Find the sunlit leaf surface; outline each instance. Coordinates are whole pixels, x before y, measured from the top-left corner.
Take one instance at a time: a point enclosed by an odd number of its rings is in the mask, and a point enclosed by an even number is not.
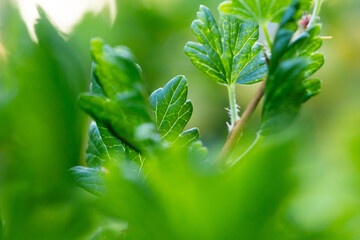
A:
[[[262,45],[256,42],[259,38],[259,29],[258,25],[245,22],[233,17],[221,14],[219,23],[218,24],[209,9],[202,5],[197,15],[198,19],[193,21],[191,28],[199,43],[192,42],[188,42],[185,47],[185,52],[190,58],[192,62],[195,66],[214,80],[221,84],[230,85],[235,83],[244,84],[251,84],[260,81],[266,76],[267,72],[266,60],[262,50]]]

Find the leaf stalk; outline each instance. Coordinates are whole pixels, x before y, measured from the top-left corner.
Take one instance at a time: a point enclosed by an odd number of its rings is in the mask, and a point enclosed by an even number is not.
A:
[[[235,85],[236,84],[232,84],[227,87],[228,89],[230,113],[231,123],[229,131],[231,131],[231,130],[234,126],[239,117],[238,116],[238,111],[236,102]]]
[[[243,114],[239,120],[237,120],[234,126],[231,130],[223,148],[217,160],[216,164],[222,167],[225,165],[228,159],[236,146],[242,135],[245,126],[248,121],[255,110],[260,101],[264,94],[266,82],[265,79],[261,84],[259,88],[247,107],[246,108]]]
[[[264,36],[265,35],[270,51],[272,48],[272,43],[269,32],[268,33],[267,27],[267,23],[263,23],[265,24],[262,24],[262,28],[264,32]]]

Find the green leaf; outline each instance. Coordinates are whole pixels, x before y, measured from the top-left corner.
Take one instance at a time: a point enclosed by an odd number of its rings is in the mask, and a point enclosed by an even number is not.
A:
[[[111,226],[112,227],[103,228],[99,230],[96,234],[91,240],[117,240],[124,239],[125,232],[123,227],[119,229]]]
[[[140,70],[138,66],[135,62],[132,54],[126,47],[118,47],[112,48],[99,39],[95,39],[91,41],[92,47],[91,51],[93,60],[93,74],[96,84],[92,86],[95,90],[91,93],[83,94],[80,97],[79,104],[82,109],[96,120],[96,122],[100,123],[107,127],[111,132],[123,142],[140,152],[146,152],[150,149],[158,146],[160,138],[157,132],[156,127],[152,120],[148,101],[145,95],[145,89],[142,82]],[[103,92],[98,92],[100,87]]]
[[[113,162],[117,162],[125,160],[133,161],[139,163],[137,164],[142,164],[142,158],[140,154],[130,147],[124,143],[111,132],[104,124],[100,123],[92,122],[89,128],[89,136],[88,145],[86,151],[86,160],[89,167],[97,167],[102,166],[106,163]],[[92,76],[90,86],[90,93],[98,95],[105,96],[103,91],[101,87],[97,82],[95,78],[94,72],[92,71]]]
[[[164,88],[161,88],[152,93],[150,97],[150,101],[153,112],[154,110],[155,116],[156,124],[163,140],[165,140],[173,144],[176,144],[180,146],[184,146],[188,145],[194,141],[198,140],[199,134],[198,129],[192,129],[182,132],[190,119],[193,111],[193,108],[190,100],[187,100],[188,86],[187,79],[183,76],[178,76],[168,82]]]
[[[264,136],[279,132],[288,126],[296,117],[303,102],[303,97],[306,91],[306,90],[302,83],[303,79],[301,73],[307,66],[308,62],[302,58],[295,58],[297,59],[288,60],[281,63],[276,70],[276,71],[269,76],[265,91],[265,98],[262,117],[263,121],[262,125],[261,134]]]
[[[235,16],[240,19],[259,24],[265,24],[269,22],[273,22],[275,23],[280,22],[284,13],[290,4],[291,4],[292,0],[234,0],[230,1],[226,1],[220,5],[220,9],[223,13],[228,14]],[[311,3],[311,0],[302,0],[302,9],[304,10],[308,9]]]
[[[192,42],[188,42],[185,47],[185,52],[195,66],[214,80],[221,84],[227,85],[231,85],[235,83],[244,84],[252,84],[263,80],[267,73],[267,67],[265,58],[262,50],[262,46],[257,41],[259,37],[259,29],[258,25],[247,23],[233,17],[222,15],[220,17],[219,26],[208,8],[204,6],[200,6],[200,10],[197,15],[198,19],[193,21],[191,28],[199,43]]]
[[[320,93],[322,85],[322,81],[319,79],[311,79],[303,81],[303,84],[306,90],[305,94],[303,96],[303,102],[305,102],[311,98],[312,97]]]
[[[86,161],[89,167],[98,167],[106,165],[106,163],[115,163],[126,160],[136,162],[140,165],[143,157],[137,152],[122,142],[116,137],[104,126],[100,124],[98,125],[94,122],[92,122],[89,128],[89,136],[88,145],[86,151]]]
[[[189,146],[193,143],[199,140],[199,131],[197,128],[193,128],[188,130],[187,130],[180,134],[178,138],[175,143],[176,144],[181,147],[188,146]]]
[[[324,65],[324,58],[323,54],[314,52],[321,47],[322,41],[319,36],[320,30],[320,26],[315,26],[295,36],[297,28],[297,18],[302,7],[300,1],[294,1],[285,13],[274,41],[269,69],[269,74],[265,90],[265,97],[262,116],[262,124],[261,135],[268,135],[273,134],[283,130],[291,124],[297,116],[302,104],[320,92],[321,82],[319,79],[306,80]]]
[[[94,122],[92,122],[89,128],[89,136],[88,145],[86,151],[86,162],[90,168],[80,167],[76,167],[72,169],[72,172],[78,185],[93,194],[99,195],[99,183],[105,183],[104,175],[102,171],[103,167],[118,165],[125,161],[132,163],[135,163],[142,168],[144,164],[144,156],[143,156],[130,147],[123,143],[116,137],[104,126],[100,124],[98,125]],[[105,191],[105,185],[101,185],[101,189]]]
[[[99,168],[89,168],[85,167],[78,166],[71,168],[72,175],[75,177],[75,183],[86,190],[98,196],[103,196],[106,192],[105,182],[104,175],[105,175],[103,171]]]
[[[4,224],[1,213],[0,211],[0,240],[6,239],[4,237]]]

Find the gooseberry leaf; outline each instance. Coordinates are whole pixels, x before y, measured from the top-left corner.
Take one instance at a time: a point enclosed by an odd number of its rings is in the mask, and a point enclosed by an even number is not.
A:
[[[321,47],[322,41],[319,36],[320,30],[320,26],[313,26],[298,35],[295,35],[297,28],[297,20],[302,8],[300,0],[296,0],[291,4],[286,12],[285,12],[278,31],[275,37],[269,69],[269,75],[266,83],[265,92],[265,96],[262,114],[262,122],[261,135],[268,135],[277,133],[283,130],[291,124],[297,116],[303,103],[320,92],[321,82],[319,79],[306,80],[320,69],[324,62],[324,56],[320,53],[315,52]]]
[[[86,151],[86,161],[89,167],[96,167],[103,166],[107,163],[113,163],[126,160],[137,162],[138,164],[142,164],[142,158],[140,154],[123,142],[118,138],[102,123],[91,122],[89,129],[89,136],[88,145]],[[93,94],[105,97],[105,95],[101,87],[97,82],[93,70],[91,76],[90,93]]]
[[[71,168],[72,175],[74,176],[75,183],[84,189],[93,194],[99,196],[103,196],[106,192],[106,187],[104,175],[105,175],[103,171],[99,168],[91,168],[79,166],[78,166]]]
[[[152,120],[149,105],[145,93],[145,89],[142,82],[140,68],[135,62],[133,55],[126,47],[118,47],[112,48],[99,39],[95,39],[91,43],[92,47],[91,51],[93,60],[93,74],[97,84],[102,90],[103,94],[95,93],[87,93],[80,96],[79,104],[82,109],[96,120],[96,122],[104,124],[111,132],[123,142],[139,152],[145,153],[159,144],[160,137],[157,132],[156,127]]]
[[[208,8],[204,6],[200,6],[200,10],[197,14],[198,19],[193,21],[191,28],[199,43],[192,42],[188,42],[185,47],[185,52],[195,66],[214,80],[220,84],[231,85],[236,83],[241,84],[252,84],[263,80],[267,73],[267,66],[265,57],[262,50],[263,46],[256,41],[259,39],[259,28],[257,24],[250,24],[233,17],[221,14],[219,23],[218,25],[214,17]]]
[[[271,22],[277,23],[281,20],[284,13],[290,4],[291,4],[292,0],[230,0],[232,1],[227,1],[221,4],[219,8],[223,13],[235,16],[240,19],[262,25]],[[303,10],[308,9],[311,3],[311,0],[302,0],[302,6],[301,4]]]
[[[117,163],[125,160],[135,162],[138,164],[142,164],[143,156],[127,145],[123,143],[116,137],[103,125],[92,122],[89,128],[89,138],[87,147],[86,152],[86,161],[89,167],[98,167],[105,166],[110,163]]]
[[[194,128],[183,132],[183,131],[191,116],[193,110],[191,102],[187,99],[188,86],[186,78],[182,76],[175,77],[163,88],[156,90],[150,97],[151,105],[143,93],[144,89],[141,79],[139,67],[135,63],[134,58],[127,48],[120,47],[112,48],[99,39],[92,41],[93,68],[89,93],[80,95],[80,107],[96,120],[89,126],[89,139],[86,151],[86,161],[89,167],[72,168],[72,172],[78,184],[85,189],[93,193],[99,194],[97,183],[106,180],[102,179],[107,170],[116,166],[121,169],[125,166],[131,166],[137,176],[143,168],[146,157],[154,157],[161,152],[166,151],[167,147],[177,146],[190,148],[193,142],[198,142],[199,134],[198,130]]]
[[[194,128],[183,132],[184,129],[191,117],[193,111],[193,107],[191,101],[187,100],[188,88],[188,84],[186,78],[183,76],[177,76],[168,82],[165,87],[157,90],[151,94],[150,99],[151,107],[155,115],[155,121],[161,136],[163,140],[165,140],[172,144],[175,144],[181,146],[185,146],[199,139],[199,134],[198,129]]]

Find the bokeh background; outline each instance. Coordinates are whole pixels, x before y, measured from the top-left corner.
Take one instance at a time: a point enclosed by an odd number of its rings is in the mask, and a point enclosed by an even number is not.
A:
[[[210,149],[210,155],[217,154],[226,137],[228,116],[226,110],[228,102],[225,88],[210,80],[193,66],[183,52],[186,41],[194,40],[189,27],[200,4],[206,5],[215,13],[220,0],[166,0],[68,1],[38,1],[39,7],[32,1],[20,1],[0,0],[0,239],[4,230],[9,239],[89,239],[104,221],[104,217],[93,207],[96,199],[74,184],[68,169],[76,165],[84,164],[87,130],[90,120],[77,106],[78,94],[88,90],[91,63],[89,51],[91,37],[101,37],[112,45],[125,45],[131,48],[143,70],[144,80],[149,93],[162,86],[173,77],[180,74],[186,76],[189,82],[189,96],[194,106],[194,113],[189,127],[199,127],[204,144]],[[294,141],[288,178],[297,179],[286,202],[287,221],[301,232],[301,237],[293,239],[360,239],[360,30],[360,0],[325,0],[321,15],[324,36],[333,36],[332,40],[325,40],[322,50],[326,56],[326,64],[317,74],[323,81],[323,89],[321,94],[305,104],[297,121],[287,132]],[[252,141],[260,122],[259,108],[251,121],[239,148],[239,152]],[[257,87],[240,86],[237,91],[238,104],[244,109]]]

